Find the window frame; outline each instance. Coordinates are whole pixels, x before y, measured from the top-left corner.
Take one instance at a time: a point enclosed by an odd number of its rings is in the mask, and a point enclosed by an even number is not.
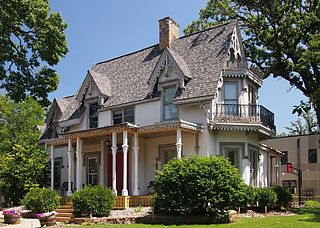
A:
[[[93,129],[98,128],[99,124],[99,103],[97,102],[91,102],[93,103],[88,103],[88,127],[89,129]],[[94,106],[92,105],[97,105],[96,115],[91,115],[91,106]],[[96,125],[92,127],[91,124],[93,119],[96,119]]]
[[[313,163],[317,163],[317,151],[318,153],[317,149],[308,149],[308,163],[311,164]],[[309,153],[313,152],[314,157]],[[315,157],[315,161],[314,159]]]
[[[284,155],[284,156],[281,157],[281,165],[287,164],[289,161],[288,151],[280,151],[285,154]]]
[[[236,167],[239,171],[239,173],[242,169],[242,160],[244,156],[244,145],[243,143],[231,142],[221,142],[219,147],[221,152],[220,151],[220,155],[227,158],[226,153],[226,149],[236,149],[238,150],[237,159],[237,164],[233,166]]]
[[[113,125],[126,123],[127,122],[133,124],[135,124],[135,106],[127,106],[129,107],[125,107],[117,109],[112,110],[112,123]],[[115,121],[114,113],[117,112],[121,112],[121,117],[120,116],[115,119],[119,119],[121,118],[121,122],[115,124],[115,123],[114,119]],[[125,115],[125,110],[128,110],[131,109],[133,110],[133,114],[129,115]],[[133,122],[126,121],[129,117],[133,117]]]
[[[178,120],[178,110],[176,106],[176,105],[173,104],[174,98],[176,97],[177,89],[178,89],[176,84],[170,84],[162,87],[162,117],[162,121]],[[165,101],[165,91],[169,88],[173,88],[175,89],[175,93],[171,102],[167,103]],[[165,115],[166,107],[167,106],[168,106],[171,105],[174,107],[175,111],[175,117],[171,118],[166,118],[166,113]]]

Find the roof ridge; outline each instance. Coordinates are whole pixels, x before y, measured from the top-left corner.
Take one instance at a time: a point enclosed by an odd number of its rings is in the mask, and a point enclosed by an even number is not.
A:
[[[121,55],[118,56],[113,58],[102,61],[99,62],[94,64],[91,68],[91,69],[95,66],[101,64],[115,60],[123,57],[138,53],[139,52],[143,51],[152,47],[160,46],[158,42],[157,44],[151,45],[147,47],[131,52]],[[215,25],[206,29],[190,34],[179,37],[178,40],[183,39],[190,36],[194,35],[211,30],[219,27],[224,26],[228,24],[230,24],[236,20],[229,20],[220,24]]]

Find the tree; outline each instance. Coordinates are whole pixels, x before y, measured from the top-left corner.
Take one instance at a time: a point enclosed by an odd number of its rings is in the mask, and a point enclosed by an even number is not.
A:
[[[9,97],[15,101],[21,101],[30,95],[45,106],[49,105],[49,100],[47,99],[48,93],[55,91],[59,83],[59,77],[56,71],[51,67],[58,63],[61,57],[65,56],[68,50],[64,31],[67,26],[59,13],[50,12],[48,0],[0,0],[0,88],[5,89]]]
[[[297,135],[312,134],[319,133],[320,131],[319,127],[318,126],[315,113],[309,111],[301,114],[302,118],[303,119],[299,118],[295,121],[291,122],[291,126],[289,127],[284,127],[289,131],[289,135]]]
[[[303,110],[308,111],[312,106],[316,112],[319,127],[320,125],[320,34],[320,5],[319,0],[275,0],[271,1],[257,0],[241,0],[237,1],[225,0],[208,0],[206,7],[199,11],[200,19],[192,22],[184,31],[187,34],[207,28],[217,23],[232,19],[237,19],[240,27],[244,35],[244,45],[248,61],[261,69],[265,76],[281,77],[288,81],[291,85],[302,91],[309,100],[308,102],[302,102],[299,106],[295,106],[294,112],[301,114]]]
[[[36,186],[42,186],[44,181],[43,178],[46,172],[45,167],[48,160],[48,151],[39,146],[38,143],[40,133],[37,129],[37,125],[42,124],[44,119],[42,107],[33,99],[31,97],[27,97],[24,101],[17,103],[3,96],[0,96],[0,188],[5,198],[5,201],[14,205],[18,205],[20,201],[29,188]]]

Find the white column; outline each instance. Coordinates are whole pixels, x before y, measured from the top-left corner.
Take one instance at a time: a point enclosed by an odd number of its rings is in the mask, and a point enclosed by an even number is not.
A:
[[[123,143],[122,148],[123,146],[123,185],[122,196],[128,196],[127,181],[127,163],[128,145],[128,133],[127,131],[123,131]]]
[[[177,155],[177,159],[180,159],[182,155],[182,137],[181,130],[179,127],[177,130],[176,141]]]
[[[54,145],[50,145],[50,152],[51,168],[51,188],[53,191],[54,187]]]
[[[67,196],[71,196],[72,195],[71,182],[72,165],[72,142],[70,137],[68,140],[68,153],[67,151],[68,155],[68,187]]]
[[[81,160],[81,150],[80,139],[81,138],[77,137],[76,146],[76,160],[77,158],[76,163],[76,182],[77,190],[78,192],[81,188],[81,177],[82,173],[81,172],[81,165],[82,167]]]
[[[103,186],[104,186],[104,147],[105,149],[104,144],[104,140],[101,140],[100,150],[101,152],[100,161],[100,165],[99,180],[99,184]]]
[[[116,182],[116,162],[117,146],[117,134],[116,132],[112,132],[112,188],[115,195],[117,195]]]
[[[138,138],[138,133],[134,133],[134,195],[139,195],[138,182],[138,157],[139,153]]]

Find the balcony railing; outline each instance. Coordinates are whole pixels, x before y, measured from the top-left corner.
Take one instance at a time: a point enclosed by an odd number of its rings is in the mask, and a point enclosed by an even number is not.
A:
[[[275,132],[276,128],[274,124],[274,113],[273,113],[269,110],[261,105],[250,105],[230,104],[217,104],[216,107],[214,114],[214,118],[215,122],[227,122],[250,123],[259,123],[269,128]]]

